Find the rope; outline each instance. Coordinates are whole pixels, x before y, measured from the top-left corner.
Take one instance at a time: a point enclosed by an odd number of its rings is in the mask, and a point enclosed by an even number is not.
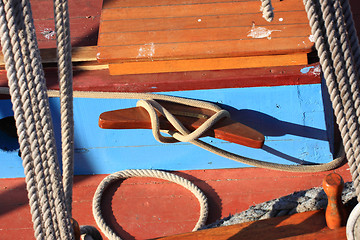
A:
[[[350,48],[347,44],[347,38],[345,34],[344,29],[341,25],[344,24],[342,15],[337,11],[335,16],[335,11],[333,6],[325,1],[320,1],[321,7],[313,0],[304,0],[305,7],[307,12],[313,34],[316,40],[315,45],[318,51],[321,66],[325,77],[337,122],[339,127],[353,179],[355,189],[359,197],[359,185],[357,165],[360,160],[359,151],[359,124],[358,119],[359,111],[357,110],[359,105],[357,81],[358,77],[353,67],[353,59],[350,54],[345,48]],[[335,26],[340,28],[341,33],[338,32]],[[328,55],[331,51],[332,56]]]
[[[63,184],[67,208],[71,217],[72,205],[72,191],[74,167],[74,126],[73,119],[72,72],[71,47],[70,40],[70,29],[68,7],[67,0],[54,0],[54,5],[55,27],[57,43],[58,68],[58,72],[60,91],[61,133],[62,152],[63,172]]]
[[[69,218],[63,200],[64,199],[59,168],[57,164],[55,145],[49,112],[42,110],[49,109],[44,78],[37,44],[29,1],[18,1],[2,0],[0,4],[0,27],[1,43],[5,61],[14,113],[22,156],[26,182],[36,239],[72,239],[73,235]]]
[[[262,15],[265,20],[269,22],[271,22],[272,21],[274,17],[274,13],[273,12],[274,8],[272,7],[271,0],[261,0],[262,5],[261,6],[260,11],[262,11],[263,15]]]
[[[307,190],[295,192],[289,195],[285,196],[261,203],[255,205],[244,211],[219,220],[202,228],[203,229],[213,228],[222,226],[226,226],[248,222],[255,221],[288,215],[292,215],[298,213],[323,209],[327,208],[328,201],[327,197],[322,187],[316,187]],[[354,190],[352,181],[344,184],[344,188],[341,197],[342,201],[345,206],[353,206],[356,201],[355,188]]]
[[[189,181],[183,178],[171,173],[163,171],[143,169],[136,169],[130,170],[120,171],[116,173],[110,175],[105,178],[99,185],[94,195],[92,208],[94,217],[97,224],[106,237],[112,240],[122,240],[105,222],[102,215],[101,210],[101,201],[102,195],[108,186],[114,182],[123,179],[134,177],[152,177],[161,179],[176,183],[184,187],[190,191],[195,195],[199,202],[200,206],[200,214],[199,219],[194,228],[193,231],[195,231],[202,227],[206,221],[208,213],[208,208],[206,196],[203,194],[199,188]]]

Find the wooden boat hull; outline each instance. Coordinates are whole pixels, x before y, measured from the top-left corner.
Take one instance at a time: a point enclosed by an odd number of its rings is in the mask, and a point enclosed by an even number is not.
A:
[[[200,99],[217,103],[230,111],[233,119],[245,124],[264,134],[266,138],[262,149],[255,149],[212,138],[203,138],[206,142],[244,156],[266,161],[287,164],[301,164],[309,162],[324,163],[332,161],[333,133],[332,118],[328,111],[323,111],[326,106],[323,100],[321,84],[307,84],[303,85],[277,86],[273,87],[231,88],[170,92],[164,94]],[[121,170],[134,168],[179,170],[237,168],[248,167],[246,165],[220,157],[187,143],[167,144],[158,143],[153,137],[150,130],[120,130],[102,129],[98,127],[98,117],[103,112],[136,106],[136,100],[120,99],[102,99],[74,98],[75,140],[75,174],[106,174]],[[23,177],[23,171],[15,139],[7,135],[4,131],[0,131],[1,137],[0,163],[3,167],[0,171],[1,178]],[[56,134],[59,141],[59,98],[50,98],[50,102]],[[12,115],[10,100],[1,100],[0,119]]]

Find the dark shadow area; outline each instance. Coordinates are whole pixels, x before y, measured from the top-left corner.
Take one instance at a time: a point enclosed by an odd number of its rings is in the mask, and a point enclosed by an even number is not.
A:
[[[234,120],[253,128],[261,133],[266,136],[283,136],[287,134],[313,139],[322,140],[327,140],[327,135],[325,130],[320,129],[301,125],[280,120],[271,116],[254,110],[244,109],[239,110],[227,105],[222,105],[222,107],[227,110],[231,113],[231,118]]]
[[[268,153],[282,158],[297,164],[306,165],[311,165],[315,163],[311,162],[310,162],[302,160],[298,158],[293,157],[287,154],[285,154],[277,150],[266,145],[263,145],[262,149]]]
[[[0,150],[7,151],[17,151],[19,148],[16,125],[15,124],[15,120],[13,116],[11,116],[0,119]]]

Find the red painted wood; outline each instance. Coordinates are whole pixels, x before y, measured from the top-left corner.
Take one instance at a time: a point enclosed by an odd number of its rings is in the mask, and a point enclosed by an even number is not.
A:
[[[202,89],[234,88],[249,87],[275,86],[288,85],[316,84],[321,82],[318,65],[314,64],[312,65],[292,66],[244,69],[231,70],[211,71],[188,72],[151,74],[118,76],[110,76],[107,70],[79,71],[74,71],[74,90],[83,91],[136,92],[152,92],[175,91]],[[45,69],[45,74],[49,89],[58,89],[57,80],[57,69]],[[0,87],[7,86],[6,72],[0,69]],[[301,73],[301,69],[307,67],[313,67],[306,73]]]
[[[107,220],[126,239],[143,239],[183,233],[191,231],[198,218],[199,206],[195,197],[185,189],[175,184],[156,179],[144,178],[126,179],[121,185],[117,183],[109,188],[103,202],[104,210],[107,216]],[[202,190],[209,199],[209,215],[208,224],[218,219],[245,210],[250,206],[301,190],[321,185],[322,179],[329,173],[295,173],[281,172],[256,168],[247,168],[243,169],[205,170],[184,171],[175,173],[190,180]],[[19,239],[33,239],[31,216],[29,210],[25,188],[24,178],[18,179],[0,179],[0,235],[2,240],[13,239],[15,235]],[[76,176],[74,186],[73,215],[80,225],[96,225],[92,215],[91,206],[92,198],[97,186],[106,175],[96,175],[94,176]],[[347,165],[335,171],[343,176],[344,181],[350,181],[351,177]]]

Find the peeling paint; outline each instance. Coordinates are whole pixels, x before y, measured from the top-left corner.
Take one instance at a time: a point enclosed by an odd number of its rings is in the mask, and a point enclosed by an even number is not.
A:
[[[303,68],[299,71],[303,74],[307,74],[308,73],[312,74],[316,76],[319,76],[321,74],[321,70],[319,65],[315,66],[312,66]]]
[[[281,23],[284,19],[283,18],[279,18],[279,20]]]
[[[282,31],[280,30],[270,30],[263,27],[255,27],[255,25],[254,23],[247,37],[258,38],[256,39],[264,38],[268,38],[270,41],[271,37],[270,36],[272,32],[277,31]]]
[[[55,39],[55,35],[56,35],[55,31],[50,28],[44,28],[41,32],[41,33],[45,38],[49,40],[51,39]]]
[[[310,42],[315,42],[315,38],[314,35],[309,35],[309,38]]]
[[[144,45],[138,49],[138,53],[137,58],[145,57],[150,58],[152,58],[155,53],[155,47],[154,43],[149,43]]]

